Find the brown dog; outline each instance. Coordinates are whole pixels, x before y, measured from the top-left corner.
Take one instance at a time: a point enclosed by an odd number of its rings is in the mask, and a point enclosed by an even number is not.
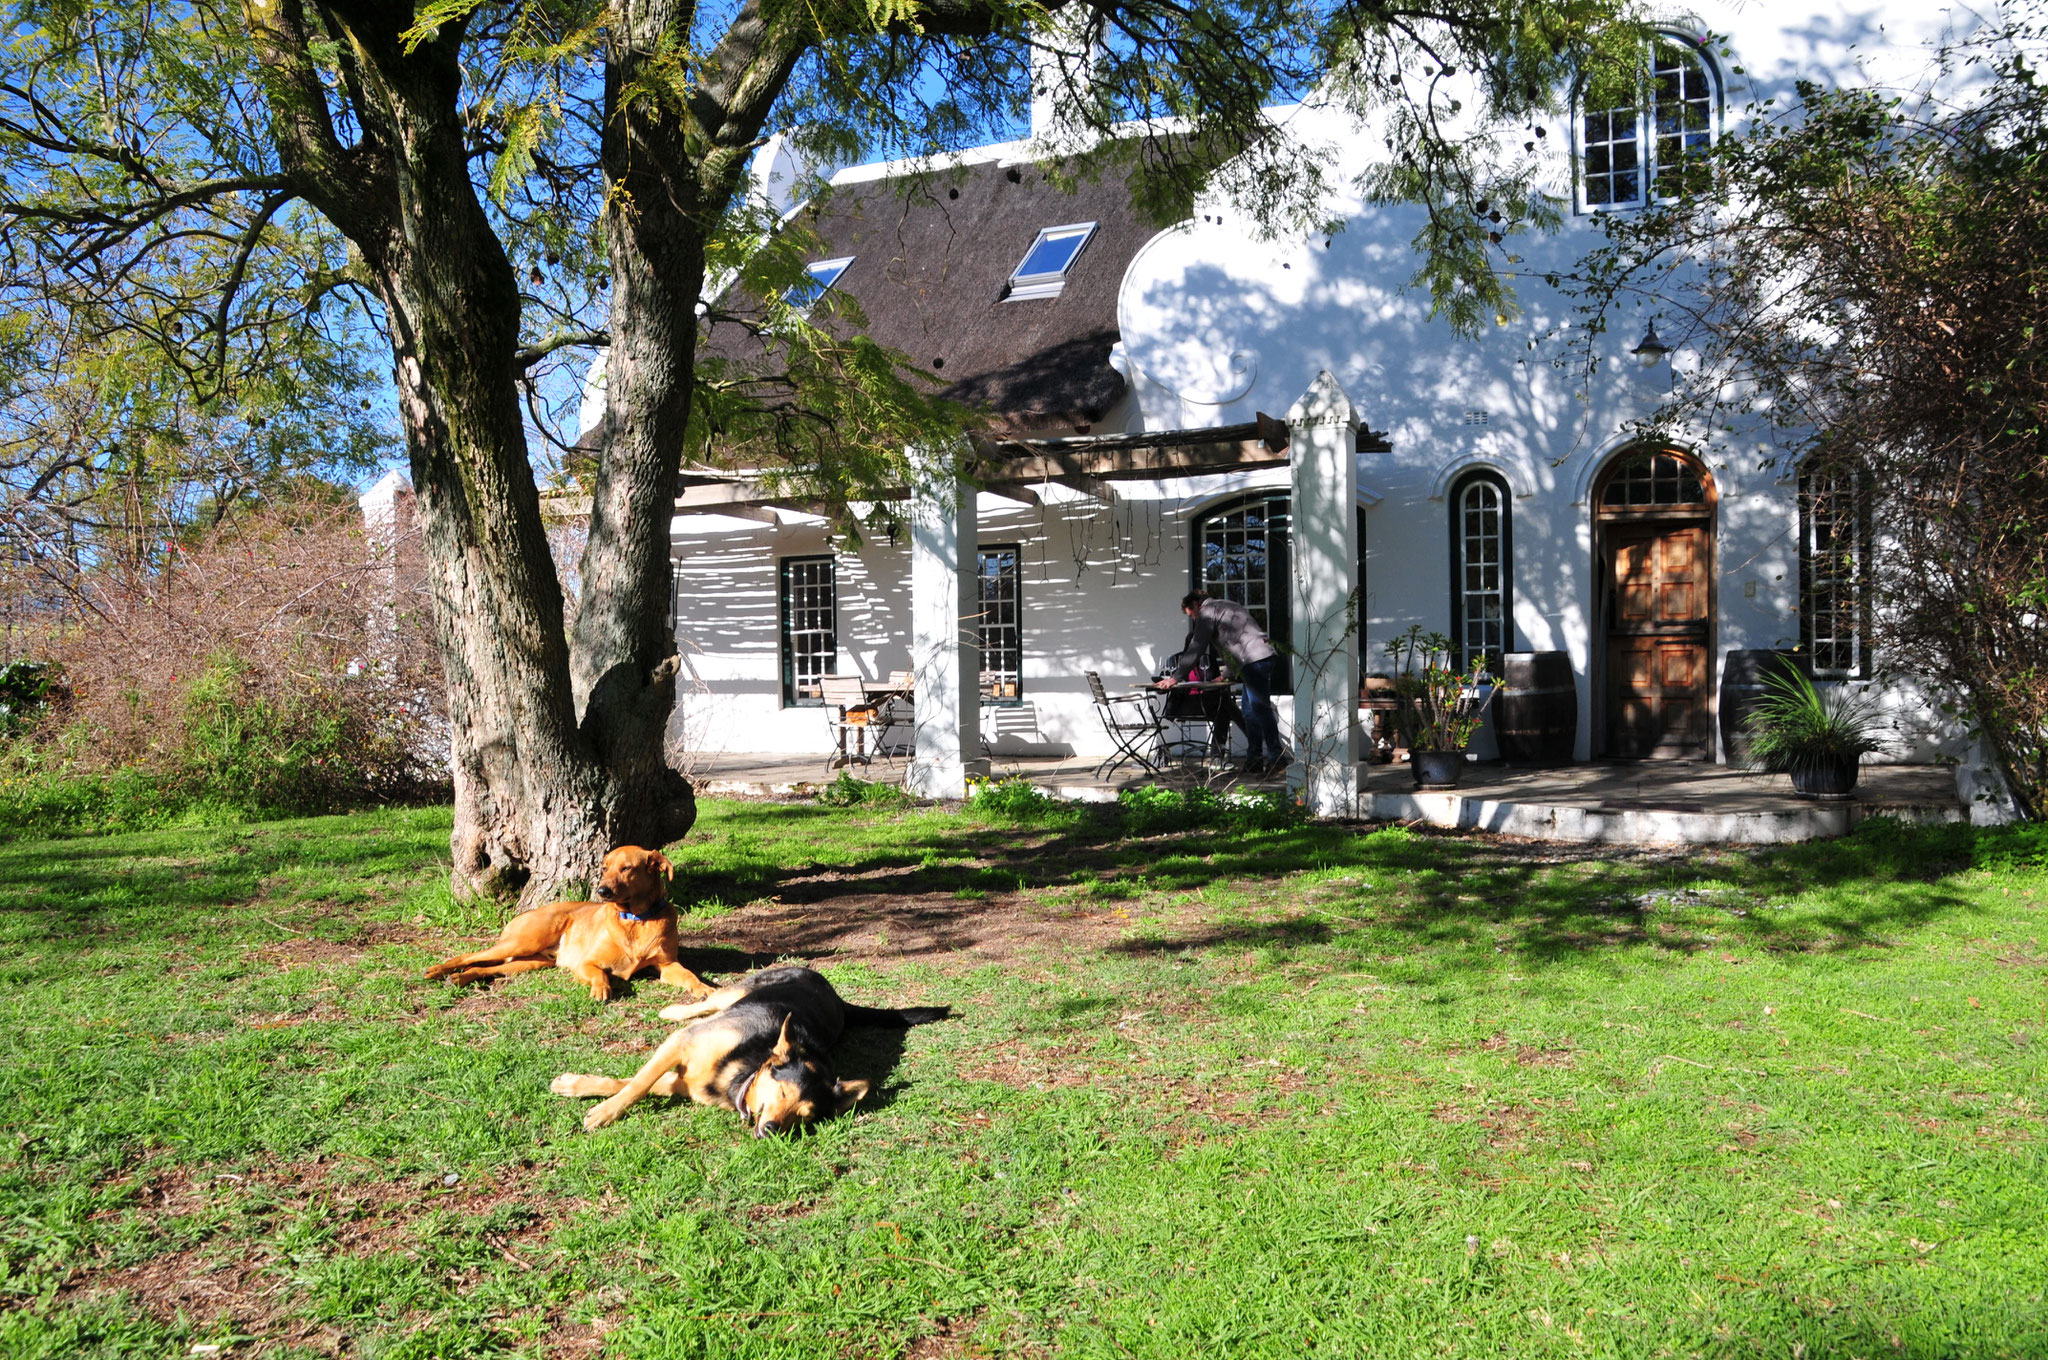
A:
[[[594,901],[552,903],[520,914],[505,926],[495,946],[451,958],[426,970],[427,979],[447,978],[457,984],[554,967],[565,968],[587,984],[595,1000],[610,1000],[613,976],[623,980],[652,967],[664,983],[688,989],[699,998],[710,990],[700,977],[678,962],[679,941],[676,916],[665,889],[674,868],[662,853],[627,845],[611,851],[605,858]]]

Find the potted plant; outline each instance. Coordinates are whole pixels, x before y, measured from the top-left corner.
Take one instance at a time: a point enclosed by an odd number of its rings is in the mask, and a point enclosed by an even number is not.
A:
[[[1483,655],[1474,659],[1468,670],[1460,671],[1451,666],[1452,645],[1449,637],[1437,632],[1424,633],[1418,624],[1386,646],[1395,667],[1394,686],[1399,705],[1395,717],[1410,753],[1411,769],[1418,788],[1448,788],[1457,785],[1465,766],[1464,750],[1481,722],[1481,714],[1492,693]]]
[[[1782,666],[1765,675],[1762,694],[1747,717],[1748,763],[1765,772],[1790,774],[1796,796],[1825,801],[1845,801],[1853,796],[1862,757],[1883,749],[1876,710],[1868,696],[1843,686],[1820,691],[1802,671]]]

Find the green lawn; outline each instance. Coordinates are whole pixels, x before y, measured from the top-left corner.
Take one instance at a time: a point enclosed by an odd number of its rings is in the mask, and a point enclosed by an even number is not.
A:
[[[1875,823],[1847,841],[1770,853],[1597,856],[1571,847],[1233,820],[1177,828],[1172,808],[1028,815],[861,805],[711,803],[676,855],[686,928],[715,977],[782,953],[814,959],[857,1001],[953,1004],[954,1022],[850,1042],[845,1069],[883,1077],[870,1105],[804,1139],[751,1141],[731,1115],[653,1100],[594,1136],[546,1083],[559,1070],[629,1072],[661,1032],[659,983],[603,1007],[558,973],[463,992],[420,980],[421,967],[496,925],[445,891],[446,813],[404,812],[0,846],[0,1357],[241,1354],[705,1356],[1508,1356],[2032,1357],[2048,1354],[2048,876],[2039,832],[1918,832]]]

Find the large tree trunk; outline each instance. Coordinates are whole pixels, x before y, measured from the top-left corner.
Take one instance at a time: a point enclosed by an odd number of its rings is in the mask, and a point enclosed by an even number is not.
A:
[[[249,11],[264,52],[281,91],[272,91],[288,165],[306,193],[359,247],[385,309],[448,685],[455,790],[454,883],[459,892],[520,893],[523,905],[583,892],[605,850],[626,842],[660,846],[684,835],[695,818],[690,786],[665,765],[661,738],[673,700],[674,648],[667,627],[667,523],[679,442],[669,445],[665,483],[656,452],[599,490],[618,504],[598,527],[625,550],[601,555],[586,582],[586,610],[598,635],[587,686],[572,686],[562,592],[545,536],[513,380],[522,311],[515,274],[472,184],[458,102],[460,23],[407,50],[404,11],[338,2],[328,10],[346,33],[344,71],[365,131],[357,147],[339,145],[306,53],[308,32],[296,0]]]

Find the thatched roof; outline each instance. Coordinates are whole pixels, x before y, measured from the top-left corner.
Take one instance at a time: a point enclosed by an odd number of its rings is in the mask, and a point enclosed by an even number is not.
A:
[[[1013,430],[1083,429],[1103,416],[1123,395],[1126,381],[1106,362],[1117,331],[1116,294],[1130,259],[1159,229],[1138,217],[1122,177],[1108,174],[1067,194],[1032,166],[986,163],[911,179],[892,178],[844,183],[832,189],[810,225],[824,241],[819,258],[853,257],[835,286],[858,300],[873,340],[903,353],[940,379],[942,396],[973,406]],[[1069,269],[1058,297],[1005,301],[1005,285],[1044,227],[1097,222],[1096,231]],[[752,342],[737,326],[721,326],[709,337],[711,351],[737,359]]]

